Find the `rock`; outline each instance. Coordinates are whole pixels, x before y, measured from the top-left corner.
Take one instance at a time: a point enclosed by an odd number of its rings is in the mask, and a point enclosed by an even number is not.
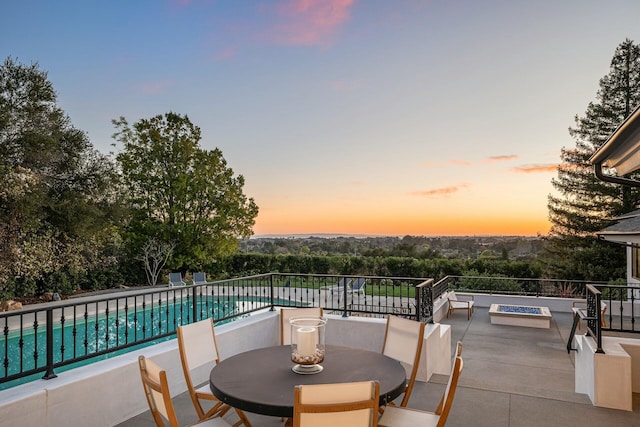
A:
[[[42,299],[47,302],[52,301],[53,297],[53,293],[51,292],[46,292],[42,295]]]
[[[15,310],[22,309],[22,304],[23,303],[12,300],[7,300],[2,303],[2,311],[10,311]]]

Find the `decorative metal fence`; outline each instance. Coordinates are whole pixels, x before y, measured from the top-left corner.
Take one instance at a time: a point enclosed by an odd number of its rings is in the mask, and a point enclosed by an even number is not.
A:
[[[37,374],[47,379],[56,377],[55,370],[74,366],[85,361],[172,338],[178,326],[211,317],[218,324],[249,315],[254,312],[279,307],[322,307],[325,313],[377,317],[396,315],[427,322],[433,322],[434,301],[449,289],[486,293],[586,298],[586,282],[575,281],[522,279],[495,277],[448,276],[434,284],[434,279],[375,276],[272,273],[179,287],[156,287],[56,302],[30,309],[0,313],[0,389],[9,386],[12,381]],[[609,329],[619,331],[637,331],[635,324],[635,302],[640,296],[638,288],[607,286],[603,284],[594,284],[602,293],[602,300],[609,305],[608,320]]]
[[[422,318],[417,309],[420,305],[415,287],[427,279],[386,277],[284,274],[274,273],[179,287],[159,287],[51,303],[31,309],[0,313],[0,387],[12,381],[37,374],[47,379],[56,377],[55,369],[75,365],[88,359],[101,357],[172,338],[178,326],[211,317],[218,324],[249,315],[254,312],[267,309],[274,310],[276,306],[293,307],[321,306],[328,313],[369,315],[382,317],[391,314],[429,321],[424,315],[428,310],[422,309]],[[364,285],[354,288],[355,281]]]

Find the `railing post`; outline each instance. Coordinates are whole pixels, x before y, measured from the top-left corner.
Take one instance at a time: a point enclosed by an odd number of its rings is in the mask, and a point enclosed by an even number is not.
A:
[[[347,306],[347,295],[348,281],[344,279],[343,284],[342,296],[343,300],[343,313],[342,317],[348,317]],[[340,298],[340,292],[338,292],[338,298]]]
[[[591,285],[586,285],[587,297],[587,314],[588,318],[587,323],[587,329],[592,337],[596,340],[596,353],[604,353],[602,346],[602,332],[601,321],[602,317],[601,310],[601,293],[598,289]]]
[[[198,301],[197,294],[196,290],[197,286],[192,286],[191,290],[192,294],[192,323],[196,323],[199,320],[197,314],[198,313],[197,306]]]
[[[272,272],[269,277],[270,281],[270,311],[275,311],[274,287],[273,278],[274,274]]]
[[[47,370],[45,374],[42,378],[47,380],[58,377],[53,370],[54,359],[53,354],[53,346],[54,348],[53,339],[53,309],[49,308],[46,312],[46,362]]]

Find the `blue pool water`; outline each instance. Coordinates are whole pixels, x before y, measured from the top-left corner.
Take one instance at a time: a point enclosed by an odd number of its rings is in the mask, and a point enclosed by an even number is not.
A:
[[[66,313],[67,318],[63,323],[58,319],[53,333],[54,343],[54,363],[58,363],[78,357],[87,356],[143,339],[175,331],[176,326],[192,320],[193,303],[187,300],[169,305],[132,309],[126,312],[121,308],[118,313],[88,315],[86,323],[84,317],[76,318],[75,325],[73,315]],[[31,328],[21,334],[20,331],[10,331],[5,339],[0,333],[0,378],[31,370],[46,365],[46,328],[42,325],[34,332]],[[241,312],[244,301],[232,298],[221,302],[211,298],[198,301],[197,313],[213,314],[214,319],[226,317]],[[174,334],[112,352],[56,368],[55,374],[81,366],[175,338]],[[0,384],[0,390],[41,378],[44,374],[40,372],[29,376]],[[238,316],[226,322],[237,320]],[[225,322],[216,322],[217,325]]]

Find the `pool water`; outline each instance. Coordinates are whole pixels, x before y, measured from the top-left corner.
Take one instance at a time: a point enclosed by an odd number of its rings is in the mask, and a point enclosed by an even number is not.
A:
[[[80,357],[88,356],[151,337],[174,332],[177,326],[192,321],[193,306],[191,301],[185,300],[168,306],[131,309],[126,312],[123,308],[116,314],[89,315],[85,323],[84,317],[77,318],[74,325],[74,318],[68,318],[63,322],[58,321],[53,331],[54,347],[54,364]],[[6,337],[0,334],[0,360],[4,362],[0,368],[0,378],[46,366],[46,328],[44,324],[35,331],[10,331]],[[223,302],[210,298],[198,302],[197,312],[212,314],[214,319],[226,317],[240,312],[241,301],[233,298]],[[157,339],[55,368],[56,373],[81,366],[175,338],[174,334]],[[0,384],[0,390],[41,378],[44,374],[40,372],[35,374]],[[238,319],[234,318],[223,322],[215,322],[221,324]]]

